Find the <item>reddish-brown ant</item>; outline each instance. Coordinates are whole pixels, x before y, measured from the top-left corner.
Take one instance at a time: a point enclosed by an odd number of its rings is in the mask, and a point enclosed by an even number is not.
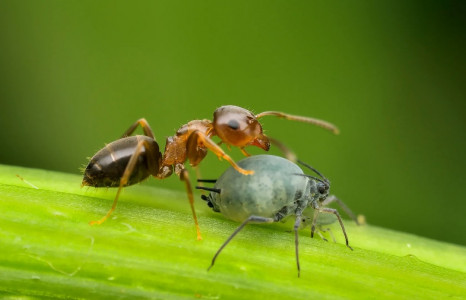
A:
[[[174,172],[185,182],[188,196],[197,232],[197,238],[202,239],[194,207],[193,193],[188,174],[184,164],[188,159],[192,166],[197,166],[210,150],[221,159],[226,159],[240,174],[251,175],[253,171],[242,169],[211,138],[215,135],[219,137],[222,143],[240,148],[244,155],[249,155],[243,148],[250,145],[256,146],[268,151],[270,146],[270,139],[263,134],[262,126],[257,119],[271,115],[286,119],[310,123],[324,128],[337,134],[338,130],[334,125],[321,120],[272,111],[263,112],[257,115],[241,107],[228,105],[215,109],[213,121],[207,120],[193,120],[182,126],[174,136],[168,137],[163,155],[160,151],[153,132],[145,119],[139,119],[125,132],[121,138],[107,145],[93,156],[85,170],[82,185],[97,187],[119,187],[112,206],[104,217],[99,220],[90,222],[91,225],[103,223],[115,209],[122,188],[142,181],[150,175],[160,179],[166,178]],[[143,128],[144,135],[130,136],[139,125]]]

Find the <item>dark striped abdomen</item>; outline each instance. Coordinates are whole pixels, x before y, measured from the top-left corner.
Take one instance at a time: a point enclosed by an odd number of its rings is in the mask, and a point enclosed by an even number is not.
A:
[[[145,179],[151,174],[156,174],[158,171],[158,165],[160,154],[158,145],[156,141],[146,136],[137,135],[124,138],[117,140],[107,145],[93,156],[90,161],[84,172],[83,185],[98,187],[119,187],[120,180],[131,157],[135,151],[139,142],[144,140],[151,145],[152,151],[147,151],[146,147],[143,147],[133,171],[126,186],[140,182]],[[154,153],[154,155],[159,157],[152,157],[156,163],[156,170],[149,170],[147,153]]]

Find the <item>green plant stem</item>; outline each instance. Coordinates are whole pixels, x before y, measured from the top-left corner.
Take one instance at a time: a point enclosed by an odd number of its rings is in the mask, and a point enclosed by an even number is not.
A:
[[[267,225],[248,225],[223,251],[211,271],[207,272],[213,254],[238,225],[209,210],[201,200],[195,203],[204,240],[197,242],[194,225],[185,194],[141,185],[125,188],[113,217],[99,226],[91,226],[87,223],[104,215],[110,207],[116,190],[80,188],[81,176],[0,165],[0,295],[13,296],[21,295],[43,297],[76,298],[152,298],[171,299],[190,298],[213,299],[233,299],[390,298],[423,299],[460,298],[466,296],[466,247],[459,246],[368,225],[358,227],[349,221],[345,222],[353,252],[346,247],[338,225],[331,226],[338,243],[322,241],[318,236],[311,240],[308,227],[300,232],[301,279],[297,277],[294,249],[294,237],[291,223]]]

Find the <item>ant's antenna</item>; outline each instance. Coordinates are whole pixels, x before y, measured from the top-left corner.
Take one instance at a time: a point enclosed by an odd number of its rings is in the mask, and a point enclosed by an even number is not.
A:
[[[313,171],[321,177],[322,177],[322,179],[326,182],[328,182],[328,180],[325,176],[324,177],[321,173],[311,166],[305,163],[298,159],[297,162]]]
[[[211,188],[199,186],[196,186],[196,189],[199,189],[208,191],[218,193],[220,194],[221,190],[222,189]]]

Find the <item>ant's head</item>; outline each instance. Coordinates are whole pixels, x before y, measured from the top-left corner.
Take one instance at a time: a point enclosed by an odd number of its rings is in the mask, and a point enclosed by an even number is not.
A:
[[[249,145],[254,145],[268,151],[270,147],[270,143],[268,138],[263,133],[262,127],[253,113],[243,108],[236,106],[228,105],[226,106],[222,106],[215,110],[214,114],[213,123],[214,131],[224,143],[242,148]]]

